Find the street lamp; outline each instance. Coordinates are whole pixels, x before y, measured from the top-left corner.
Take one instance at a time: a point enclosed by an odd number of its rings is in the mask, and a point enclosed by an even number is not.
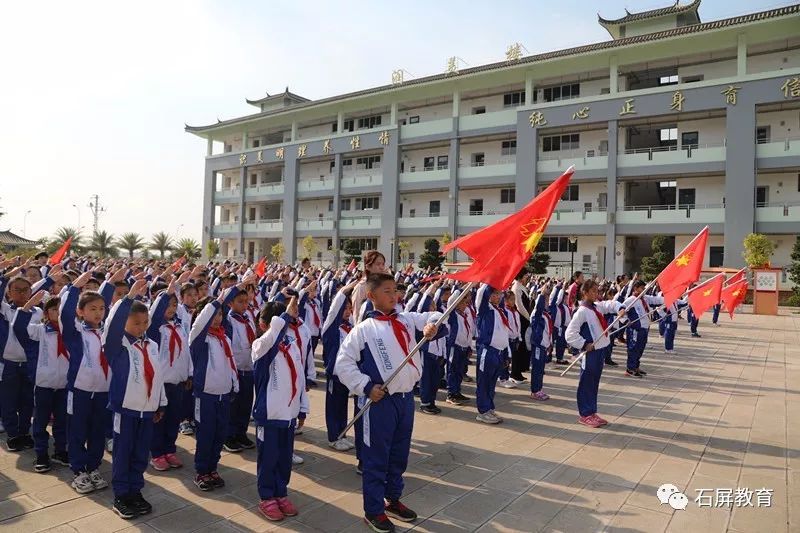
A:
[[[177,239],[178,236],[179,238],[179,234],[180,230],[184,225],[185,224],[179,224],[177,228],[175,234]]]
[[[80,229],[81,225],[81,216],[80,209],[76,204],[72,204],[72,206],[76,209],[78,217],[78,226]]]
[[[390,238],[390,248],[391,262],[390,262],[392,270],[396,270],[396,263],[394,251],[394,246],[395,242],[394,238]]]
[[[31,212],[31,210],[27,210],[24,215],[23,224],[23,237],[27,237],[26,232],[26,223],[28,214],[32,213]]]
[[[570,275],[573,275],[575,271],[574,268],[574,256],[576,248],[577,238],[575,235],[567,237],[570,245],[571,258],[570,263]]]

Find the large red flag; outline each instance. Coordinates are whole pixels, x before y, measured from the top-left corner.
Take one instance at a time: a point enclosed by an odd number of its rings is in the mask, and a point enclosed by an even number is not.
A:
[[[695,316],[699,319],[705,311],[712,307],[720,302],[725,275],[721,273],[701,284],[689,291],[688,296],[689,304]]]
[[[665,307],[669,308],[674,301],[678,299],[689,286],[698,280],[703,265],[708,233],[707,225],[675,258],[656,278],[663,294]]]
[[[173,270],[176,271],[180,270],[186,262],[187,260],[186,254],[182,256],[171,265]]]
[[[70,248],[73,238],[70,236],[56,252],[49,258],[48,263],[51,265],[55,265],[59,263],[63,260]]]
[[[555,207],[574,173],[574,166],[570,168],[521,210],[491,225],[451,242],[444,247],[442,253],[458,248],[470,256],[473,261],[472,265],[462,271],[446,276],[453,279],[486,283],[499,291],[507,288],[534,251],[544,232]]]
[[[355,270],[357,268],[358,264],[355,259],[352,259],[350,264],[348,265],[347,270],[351,272]]]
[[[721,298],[725,308],[729,313],[732,320],[734,311],[745,299],[747,292],[748,283],[746,279],[742,279],[734,284],[723,286]]]
[[[725,281],[725,285],[732,285],[742,280],[746,279],[746,268],[742,268],[741,270],[737,272]]]
[[[260,278],[264,276],[266,271],[266,256],[263,256],[255,266],[253,272]]]

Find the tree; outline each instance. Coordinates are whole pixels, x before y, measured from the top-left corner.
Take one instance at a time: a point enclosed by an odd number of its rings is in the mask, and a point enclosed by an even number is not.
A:
[[[162,260],[166,253],[171,250],[173,246],[173,242],[171,236],[163,232],[158,232],[152,236],[151,241],[149,244],[149,249],[158,251]]]
[[[362,251],[360,245],[358,241],[352,240],[346,240],[343,244],[342,249],[347,256],[348,263],[354,260],[358,262],[360,258]]]
[[[177,241],[173,250],[173,257],[181,257],[186,256],[189,260],[199,258],[201,254],[200,245],[194,239],[184,238]]]
[[[128,252],[129,258],[133,258],[134,252],[144,248],[146,244],[142,237],[137,233],[133,232],[129,232],[121,235],[117,242],[118,247]]]
[[[452,242],[452,238],[449,232],[445,232],[442,236],[441,240],[441,244],[443,247]],[[454,259],[455,252],[453,252],[453,257]],[[447,258],[446,254],[444,258]]]
[[[313,237],[309,235],[303,239],[301,244],[307,258],[312,261],[316,256],[318,245],[316,241]]]
[[[284,258],[285,252],[285,247],[280,241],[272,246],[270,250],[270,254],[276,263],[282,263]]]
[[[64,226],[59,228],[56,232],[53,239],[48,242],[46,251],[51,254],[63,245],[70,237],[72,238],[71,249],[77,252],[83,251],[83,236],[78,228]]]
[[[99,257],[103,258],[108,257],[116,257],[118,253],[117,245],[113,235],[105,231],[99,231],[93,235],[88,249],[93,252],[97,253]]]
[[[762,234],[751,233],[745,237],[743,243],[745,250],[743,254],[745,261],[750,268],[755,268],[769,266],[770,262],[770,258],[776,247],[775,243]]]
[[[219,244],[215,239],[210,239],[206,245],[206,253],[209,260],[213,259],[215,257],[219,254]]]
[[[542,275],[547,273],[550,260],[550,255],[543,253],[534,252],[526,263],[525,267],[529,273],[537,275]]]
[[[426,268],[430,267],[434,269],[440,268],[444,260],[444,256],[442,256],[439,250],[440,246],[439,241],[435,239],[427,239],[424,243],[425,251],[421,255],[418,262],[420,268]]]
[[[640,277],[645,281],[650,281],[660,274],[663,269],[667,267],[674,258],[674,246],[670,250],[671,240],[666,236],[660,235],[654,237],[651,244],[652,255],[642,258],[640,270]]]
[[[401,262],[404,268],[407,263],[408,263],[409,259],[409,255],[411,247],[411,243],[407,241],[399,241],[398,245],[398,249]]]

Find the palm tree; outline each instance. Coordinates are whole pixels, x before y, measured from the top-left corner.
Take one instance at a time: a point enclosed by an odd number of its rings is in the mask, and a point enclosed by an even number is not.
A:
[[[52,240],[48,241],[46,251],[49,253],[55,252],[60,247],[70,238],[72,238],[71,249],[79,253],[83,251],[83,236],[80,231],[80,228],[70,227],[65,226],[59,228],[56,232]]]
[[[209,260],[213,259],[215,257],[219,254],[219,243],[215,240],[212,239],[207,242],[206,248],[206,252]]]
[[[160,254],[160,258],[163,259],[166,252],[172,250],[173,246],[173,242],[171,236],[163,232],[158,232],[152,236],[149,246],[150,250],[157,250]]]
[[[123,234],[119,239],[117,245],[128,252],[129,258],[133,257],[135,251],[139,250],[145,247],[145,242],[138,233],[130,232]]]
[[[190,259],[198,258],[201,254],[200,246],[194,239],[186,238],[178,240],[173,249],[173,257],[180,257],[185,256]]]
[[[118,253],[114,236],[106,231],[99,231],[92,236],[92,239],[88,249],[98,254],[101,258],[106,257],[116,257]]]

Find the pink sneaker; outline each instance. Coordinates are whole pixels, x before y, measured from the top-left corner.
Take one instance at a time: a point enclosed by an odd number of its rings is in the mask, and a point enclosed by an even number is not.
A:
[[[285,517],[279,506],[277,499],[270,499],[268,500],[262,500],[259,505],[259,510],[268,520],[273,521],[282,521]]]
[[[590,427],[595,428],[599,427],[599,422],[595,419],[593,415],[589,415],[591,416],[579,417],[578,422],[582,424]]]
[[[602,418],[598,415],[595,413],[596,414],[592,415],[597,422],[602,426],[603,425],[607,425],[608,423],[608,421]]]
[[[160,471],[166,471],[170,469],[170,465],[167,461],[166,456],[158,456],[160,457],[155,457],[151,459],[150,464],[155,470]]]
[[[286,497],[276,498],[280,510],[285,516],[289,517],[298,516],[298,511],[294,504]]]
[[[531,394],[531,398],[536,400],[543,401],[549,400],[550,396],[545,393],[541,391],[537,391],[539,392],[533,393]]]
[[[176,454],[172,453],[168,453],[164,457],[171,468],[179,468],[183,466],[183,464]]]

